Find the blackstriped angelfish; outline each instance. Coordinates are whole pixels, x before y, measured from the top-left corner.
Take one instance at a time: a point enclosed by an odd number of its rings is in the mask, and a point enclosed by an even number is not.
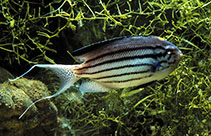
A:
[[[14,80],[15,80],[23,76],[30,71],[35,67],[46,68],[53,70],[57,74],[61,81],[61,86],[57,93],[47,97],[38,100],[31,104],[20,117],[21,118],[24,114],[32,105],[41,100],[51,98],[56,96],[68,89],[71,86],[78,80],[81,78],[87,78],[91,80],[82,83],[79,88],[82,93],[89,92],[105,92],[112,89],[124,88],[133,87],[141,85],[164,78],[174,70],[178,64],[179,60],[181,59],[182,53],[175,45],[159,37],[153,36],[149,36],[145,37],[141,36],[134,36],[132,37],[125,37],[115,38],[100,42],[92,44],[88,46],[84,47],[72,52],[72,55],[76,56],[76,59],[80,60],[83,63],[76,65],[67,65],[39,64],[35,65],[30,69],[22,75]]]

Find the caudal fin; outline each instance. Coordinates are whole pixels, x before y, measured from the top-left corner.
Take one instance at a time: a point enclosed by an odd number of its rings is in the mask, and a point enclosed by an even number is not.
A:
[[[44,64],[39,64],[32,66],[29,70],[20,76],[16,78],[11,80],[10,78],[9,81],[14,81],[22,77],[32,70],[32,69],[36,67],[50,69],[55,72],[60,79],[61,83],[59,90],[54,94],[53,95],[42,98],[36,101],[29,106],[27,108],[21,115],[19,118],[19,119],[23,117],[24,114],[28,111],[30,107],[34,105],[36,103],[40,101],[45,99],[49,99],[53,97],[55,97],[67,90],[67,89],[75,83],[78,79],[75,75],[74,72],[73,68],[80,65],[60,65]]]

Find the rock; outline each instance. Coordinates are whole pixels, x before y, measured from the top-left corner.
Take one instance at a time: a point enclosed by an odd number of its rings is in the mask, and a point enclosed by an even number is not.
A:
[[[11,79],[15,78],[14,77],[10,72],[5,69],[1,67],[0,68],[0,83],[2,83],[6,81],[10,78]]]
[[[17,119],[31,103],[39,99],[49,95],[47,87],[42,82],[34,80],[30,80],[23,78],[20,79],[12,82],[5,82],[2,84],[0,84],[0,136],[2,135],[13,136],[24,135],[28,135],[30,134],[31,136],[44,133],[46,136],[53,132],[48,128],[54,128],[57,122],[57,109],[55,105],[51,102],[48,100],[44,100],[37,103],[31,107],[21,119]],[[38,128],[42,128],[43,129],[38,129]]]

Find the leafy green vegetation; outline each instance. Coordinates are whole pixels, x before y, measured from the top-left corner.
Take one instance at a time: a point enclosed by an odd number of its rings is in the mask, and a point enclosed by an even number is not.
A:
[[[71,51],[81,45],[85,45],[92,42],[113,37],[127,35],[155,35],[163,37],[178,46],[182,51],[184,55],[177,69],[168,77],[152,85],[139,90],[114,90],[107,93],[87,94],[81,98],[81,95],[70,91],[64,95],[56,98],[56,103],[61,117],[65,118],[66,123],[66,127],[59,128],[57,133],[69,133],[79,135],[103,135],[101,134],[123,135],[202,135],[206,136],[211,135],[211,52],[211,4],[210,0],[151,0],[144,1],[126,0],[100,0],[96,1],[80,0],[55,0],[51,2],[43,0],[25,0],[21,1],[9,0],[0,0],[0,54],[1,52],[0,61],[11,64],[11,68],[16,63],[20,64],[49,62],[52,63],[60,63],[56,55],[62,50],[68,55],[67,50]],[[50,88],[54,88],[50,79],[46,77],[45,82],[49,84]],[[67,43],[61,42],[56,42],[56,40],[62,41],[64,38]]]

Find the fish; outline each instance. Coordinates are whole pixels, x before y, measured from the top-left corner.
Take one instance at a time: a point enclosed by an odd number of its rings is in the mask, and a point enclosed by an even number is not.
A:
[[[124,36],[125,37],[118,37],[94,43],[84,47],[78,49],[72,52],[72,54],[77,60],[81,62],[80,64],[71,65],[55,64],[37,64],[31,67],[30,69],[20,76],[10,81],[16,80],[22,77],[36,67],[49,69],[55,72],[60,79],[61,83],[59,90],[54,94],[40,99],[32,103],[23,113],[19,118],[20,119],[31,106],[40,101],[45,99],[49,99],[57,96],[65,91],[76,83],[80,78],[85,78],[90,80],[83,81],[80,86],[79,89],[82,94],[90,92],[106,92],[113,89],[118,89],[125,88],[134,87],[150,83],[156,81],[158,81],[166,77],[175,70],[177,66],[183,55],[181,51],[177,46],[170,42],[160,37],[154,36],[132,36],[128,37]]]

